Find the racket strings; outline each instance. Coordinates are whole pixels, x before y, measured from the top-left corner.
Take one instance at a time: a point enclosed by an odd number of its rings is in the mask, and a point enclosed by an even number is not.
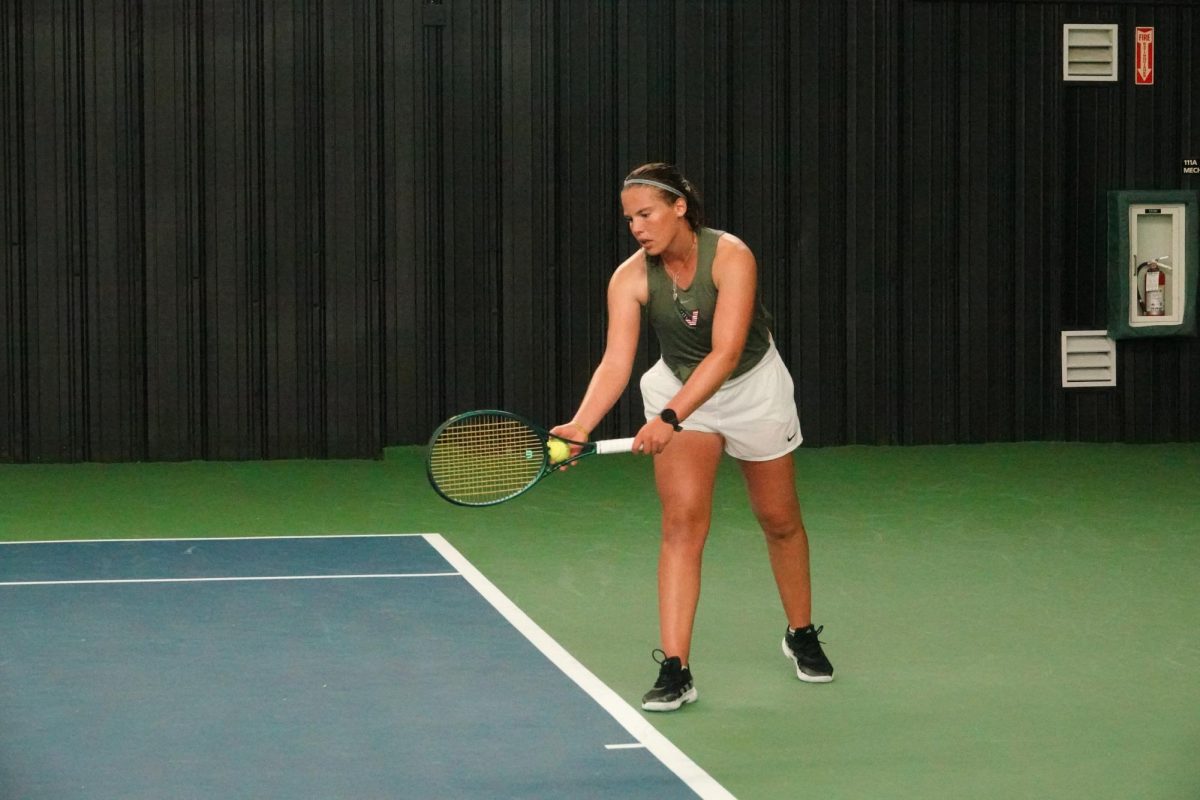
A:
[[[430,474],[440,491],[448,497],[464,503],[483,504],[494,502],[513,496],[531,485],[541,474],[545,458],[543,441],[536,431],[519,421],[506,417],[481,415],[448,426],[440,432],[431,447],[429,462]]]

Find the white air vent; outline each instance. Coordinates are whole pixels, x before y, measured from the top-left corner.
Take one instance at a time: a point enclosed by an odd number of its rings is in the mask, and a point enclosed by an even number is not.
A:
[[[1063,79],[1067,81],[1118,81],[1118,48],[1117,44],[1118,26],[1114,24],[1064,24],[1063,29]]]
[[[1115,342],[1107,336],[1107,331],[1062,331],[1061,336],[1062,360],[1062,384],[1063,388],[1110,386],[1116,386],[1116,349]]]

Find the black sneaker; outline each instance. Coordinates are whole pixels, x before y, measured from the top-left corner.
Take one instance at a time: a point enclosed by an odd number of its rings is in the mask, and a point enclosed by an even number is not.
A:
[[[794,664],[797,677],[802,681],[814,683],[824,683],[833,681],[833,667],[823,652],[818,636],[823,630],[823,626],[815,629],[811,624],[806,628],[787,632],[782,643],[783,652]]]
[[[653,658],[660,666],[659,676],[653,688],[642,697],[642,709],[649,711],[671,711],[676,710],[686,703],[693,703],[699,698],[689,669],[682,666],[680,657],[666,657],[665,652],[655,649]],[[657,657],[661,652],[662,658]]]

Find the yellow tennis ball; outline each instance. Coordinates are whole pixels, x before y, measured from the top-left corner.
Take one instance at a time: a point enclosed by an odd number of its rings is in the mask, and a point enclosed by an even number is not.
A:
[[[567,443],[557,439],[549,439],[547,446],[550,463],[557,463],[567,459],[570,455],[570,448]]]

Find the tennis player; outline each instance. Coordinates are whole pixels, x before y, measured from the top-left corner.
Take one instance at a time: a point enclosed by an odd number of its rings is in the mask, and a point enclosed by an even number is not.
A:
[[[812,624],[808,541],[795,488],[792,452],[802,440],[791,377],[769,333],[772,319],[758,299],[755,255],[737,236],[704,227],[700,199],[694,187],[672,164],[652,163],[638,167],[625,179],[620,197],[625,219],[640,248],[617,268],[607,288],[608,328],[604,354],[573,419],[550,432],[583,441],[618,400],[632,375],[644,308],[660,342],[662,358],[640,378],[646,421],[635,436],[634,452],[654,455],[655,479],[662,512],[658,583],[661,648],[654,655],[661,668],[655,685],[642,699],[642,709],[668,712],[698,699],[688,660],[700,589],[702,553],[709,532],[715,475],[723,451],[736,460],[744,476],[751,505],[765,536],[771,564],[788,625],[781,647],[803,682],[831,682],[834,673]]]

